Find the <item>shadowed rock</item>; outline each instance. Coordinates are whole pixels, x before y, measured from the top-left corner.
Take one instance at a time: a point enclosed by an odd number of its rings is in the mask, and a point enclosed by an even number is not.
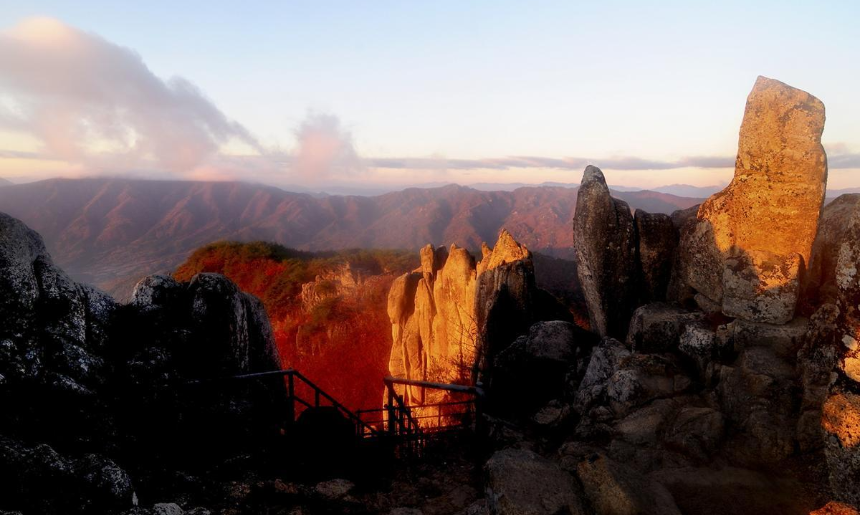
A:
[[[485,466],[486,485],[489,513],[496,515],[524,515],[557,514],[579,515],[587,513],[581,499],[581,493],[573,478],[554,463],[528,450],[506,449],[493,455]]]
[[[638,238],[638,254],[641,266],[641,273],[643,289],[643,300],[652,302],[665,300],[672,271],[674,253],[678,243],[679,235],[671,217],[665,214],[653,214],[637,209],[634,214],[634,221]]]
[[[579,190],[573,223],[574,245],[578,274],[587,305],[592,330],[602,336],[625,337],[630,316],[636,306],[638,294],[636,242],[633,220],[629,207],[625,202],[612,198],[602,172],[597,167],[587,166]]]

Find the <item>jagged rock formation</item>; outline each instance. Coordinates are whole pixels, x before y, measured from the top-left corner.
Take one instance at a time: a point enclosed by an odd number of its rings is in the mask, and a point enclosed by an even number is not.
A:
[[[741,132],[735,178],[731,185],[696,209],[675,212],[671,217],[634,214],[610,197],[599,169],[586,168],[574,223],[577,260],[594,333],[616,335],[619,339],[605,338],[582,359],[570,350],[588,353],[589,346],[544,333],[539,325],[498,357],[497,365],[510,377],[529,370],[527,349],[569,349],[564,358],[547,363],[540,403],[527,407],[532,413],[492,422],[489,432],[499,446],[536,447],[531,431],[550,441],[561,436],[568,441],[558,450],[563,468],[579,478],[590,507],[598,513],[703,512],[703,506],[726,506],[726,512],[749,513],[776,509],[772,502],[808,512],[831,501],[857,506],[860,465],[860,205],[857,196],[839,198],[820,215],[828,166],[820,142],[825,108],[814,96],[761,77],[750,95]],[[801,494],[796,484],[777,485],[753,470],[763,469],[776,478],[790,472],[816,479],[816,494]],[[723,493],[749,491],[740,508]],[[627,466],[634,480],[625,481]]]
[[[360,289],[367,278],[371,274],[364,270],[354,267],[349,263],[344,263],[333,270],[317,276],[314,281],[302,284],[301,298],[302,308],[305,312],[310,312],[317,306],[329,299],[353,295]]]
[[[47,513],[94,513],[129,508],[137,501],[133,481],[122,465],[133,461],[137,470],[155,461],[159,467],[193,449],[187,443],[194,440],[209,457],[238,448],[219,440],[219,436],[259,435],[276,422],[274,414],[284,396],[283,382],[262,384],[215,395],[200,395],[191,388],[178,393],[177,386],[189,380],[281,368],[266,314],[258,300],[243,293],[221,275],[199,274],[190,283],[180,284],[168,277],[152,276],[138,283],[132,303],[122,307],[103,293],[70,280],[64,272],[53,265],[40,236],[16,220],[0,212],[0,404],[0,480],[5,485],[0,507]]]
[[[799,294],[799,273],[809,261],[824,197],[827,174],[826,156],[820,140],[824,125],[824,105],[814,97],[775,80],[759,77],[748,99],[743,123],[740,132],[738,154],[734,180],[726,189],[710,198],[699,208],[696,219],[685,226],[681,242],[682,256],[682,275],[686,283],[713,302],[721,303],[724,314],[759,322],[784,323],[793,318]]]
[[[442,247],[435,249],[429,245],[421,249],[421,267],[418,271],[403,275],[394,281],[388,296],[388,314],[392,324],[392,348],[389,364],[389,372],[397,377],[444,382],[453,382],[470,378],[477,354],[477,337],[474,311],[475,261],[468,252],[453,245],[449,251]],[[406,398],[413,402],[424,403],[424,389],[406,388]]]
[[[395,280],[388,296],[388,312],[392,325],[392,348],[389,366],[390,373],[396,377],[443,382],[470,382],[475,380],[479,371],[491,365],[495,355],[512,343],[517,336],[526,332],[539,313],[557,313],[557,308],[549,295],[535,287],[534,270],[530,252],[503,230],[494,248],[483,246],[483,257],[478,264],[466,250],[453,245],[449,249],[426,246],[421,251],[421,268]],[[420,388],[405,388],[406,401],[420,404],[434,402],[440,400],[424,398],[427,392]]]
[[[579,191],[573,225],[575,256],[580,280],[588,309],[592,330],[602,336],[622,337],[626,332],[629,318],[638,300],[637,249],[634,223],[628,204],[622,201],[612,198],[602,172],[594,166],[588,166],[584,172]]]

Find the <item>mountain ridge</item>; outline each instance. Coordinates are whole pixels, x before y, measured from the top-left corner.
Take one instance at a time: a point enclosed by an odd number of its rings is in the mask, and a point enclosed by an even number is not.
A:
[[[575,207],[577,189],[558,187],[527,187],[508,192],[500,191],[488,192],[456,185],[425,189],[411,188],[374,197],[348,196],[315,197],[309,194],[289,192],[272,186],[240,182],[173,181],[107,178],[54,179],[5,187],[0,192],[0,210],[24,221],[43,235],[56,261],[78,280],[95,284],[115,294],[117,285],[151,273],[172,270],[196,248],[218,240],[271,241],[302,250],[333,250],[351,248],[391,248],[416,250],[429,242],[459,245],[478,252],[483,241],[494,241],[502,226],[531,249],[556,257],[570,258],[572,244],[569,227]],[[697,204],[699,200],[652,192],[613,192],[632,207],[655,212],[669,212]]]

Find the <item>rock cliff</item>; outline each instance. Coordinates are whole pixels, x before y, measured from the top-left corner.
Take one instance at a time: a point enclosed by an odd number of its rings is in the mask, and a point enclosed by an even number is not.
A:
[[[636,236],[633,218],[628,203],[612,198],[602,172],[594,166],[588,166],[584,172],[579,191],[573,225],[573,237],[577,269],[588,309],[590,323],[593,330],[601,336],[622,336],[626,332],[627,324],[639,297]]]
[[[726,189],[710,198],[699,208],[696,218],[685,226],[681,242],[683,257],[681,274],[688,285],[712,301],[721,304],[726,315],[759,322],[784,323],[793,318],[799,295],[799,276],[809,262],[824,198],[827,175],[827,160],[821,141],[825,118],[823,103],[812,95],[771,79],[760,76],[748,98],[740,133],[734,180]]]
[[[267,382],[213,394],[182,385],[193,380],[281,368],[267,315],[257,299],[239,291],[233,283],[215,274],[199,274],[189,283],[178,283],[169,277],[151,276],[137,284],[131,304],[121,306],[104,293],[73,281],[52,263],[40,236],[15,219],[0,213],[0,404],[0,479],[4,483],[3,507],[42,513],[92,513],[130,508],[137,500],[133,478],[118,464],[131,463],[137,471],[190,457],[225,455],[237,451],[283,417],[284,383]]]
[[[389,366],[390,373],[396,377],[450,383],[472,383],[481,372],[486,372],[495,355],[512,343],[516,336],[526,333],[540,312],[555,313],[550,296],[536,288],[531,252],[502,229],[495,247],[483,246],[482,258],[478,263],[469,252],[456,246],[434,248],[429,245],[421,249],[421,268],[395,279],[388,297],[388,312],[392,325],[392,347]],[[427,398],[428,392],[420,388],[405,388],[405,401],[417,404],[439,402],[439,398]]]

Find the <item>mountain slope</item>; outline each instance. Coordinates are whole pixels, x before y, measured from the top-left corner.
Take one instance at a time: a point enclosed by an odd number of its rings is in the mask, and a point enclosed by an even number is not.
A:
[[[395,248],[415,250],[429,242],[437,244],[454,243],[477,251],[483,241],[493,241],[502,227],[530,248],[557,257],[571,257],[572,238],[570,224],[576,204],[576,188],[532,187],[511,191],[482,191],[455,185],[426,189],[413,188],[374,197],[344,196],[315,197],[263,185],[235,182],[158,181],[96,178],[92,179],[55,179],[0,188],[0,210],[20,219],[42,234],[57,263],[80,281],[94,283],[110,291],[127,290],[137,277],[158,271],[172,270],[194,249],[208,243],[227,239],[241,241],[265,240],[304,250],[363,248]],[[699,200],[652,192],[616,192],[634,208],[666,212],[695,205]]]

